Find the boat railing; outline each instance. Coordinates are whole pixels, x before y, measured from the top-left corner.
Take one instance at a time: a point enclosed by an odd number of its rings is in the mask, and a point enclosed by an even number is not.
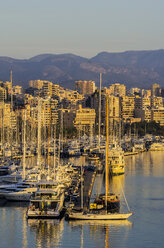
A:
[[[55,196],[31,196],[31,200],[56,200],[58,198],[57,195]]]

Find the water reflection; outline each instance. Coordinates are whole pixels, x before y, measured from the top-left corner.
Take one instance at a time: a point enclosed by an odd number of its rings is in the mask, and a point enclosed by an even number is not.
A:
[[[69,228],[71,228],[71,233],[75,232],[73,231],[78,229],[79,232],[81,232],[81,247],[88,247],[90,242],[94,242],[94,246],[92,247],[103,247],[107,248],[112,247],[116,247],[113,243],[113,237],[116,237],[114,238],[114,242],[116,242],[118,236],[119,239],[120,232],[124,234],[123,240],[124,238],[124,242],[126,241],[128,234],[128,233],[132,226],[131,222],[127,220],[117,221],[105,220],[107,221],[97,220],[89,220],[83,221],[78,220],[80,221],[69,221]]]
[[[27,231],[26,220],[26,209],[27,205],[25,204],[15,203],[11,203],[5,202],[4,206],[0,208],[0,226],[1,234],[0,238],[2,247],[28,247]]]
[[[35,233],[36,237],[36,247],[59,247],[62,239],[64,228],[64,219],[60,220],[62,221],[56,219],[50,220],[44,220],[32,219],[28,219],[27,223],[30,228],[30,232],[31,232]]]
[[[164,210],[163,212],[164,190],[163,192],[164,184],[164,152],[146,152],[130,157],[126,157],[126,168],[125,175],[116,176],[110,179],[110,191],[120,195],[121,203],[121,209],[124,201],[122,191],[124,191],[129,204],[132,208],[134,215],[129,221],[72,221],[66,222],[63,218],[61,221],[57,220],[26,220],[26,212],[28,203],[10,203],[0,199],[0,247],[6,248],[10,247],[17,248],[27,248],[36,247],[40,248],[49,247],[69,247],[106,248],[140,247],[147,248],[162,247],[164,240],[162,233]],[[92,198],[104,191],[105,180],[103,175],[97,175],[93,189]],[[77,165],[87,165],[88,161],[84,157],[79,158],[71,158],[69,161]],[[29,168],[36,166],[36,157],[27,159]],[[51,162],[53,166],[53,157],[51,157]],[[68,161],[64,159],[64,163]]]
[[[134,175],[139,174],[146,176],[154,176],[159,177],[164,175],[164,166],[162,166],[164,162],[164,153],[161,151],[157,151],[155,152],[151,152],[141,153],[137,155],[128,157],[126,157],[126,162],[127,166],[126,167],[126,174],[130,175]]]

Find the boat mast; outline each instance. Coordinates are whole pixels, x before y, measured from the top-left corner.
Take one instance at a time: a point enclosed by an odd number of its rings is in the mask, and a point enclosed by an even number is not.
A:
[[[102,77],[102,73],[100,73],[100,82],[99,95],[99,152],[100,150],[100,143],[101,129],[101,85]]]
[[[55,121],[54,128],[54,155],[53,159],[55,160],[53,160],[54,164],[54,172],[55,174],[56,166],[56,123]]]
[[[50,172],[49,169],[50,169],[49,166],[49,146],[50,138],[51,124],[51,106],[50,108],[50,118],[49,122],[48,135],[48,145],[47,158],[48,174],[48,179],[50,174],[48,173]]]
[[[61,105],[61,109],[60,122],[60,128],[59,132],[60,140],[61,144],[60,145],[61,151],[59,151],[63,153],[63,146],[64,132],[63,128],[64,124],[63,111],[63,105]]]
[[[25,180],[25,163],[26,149],[26,138],[25,140],[26,136],[25,138],[26,134],[26,110],[25,108],[24,115],[24,125],[23,140],[23,180]]]
[[[84,182],[83,175],[83,169],[82,160],[81,163],[81,208],[83,211],[83,204],[84,206],[83,201],[83,180]]]
[[[3,112],[5,112],[4,99],[3,97],[3,102],[2,113],[1,111],[2,115],[2,121],[1,126],[2,124],[1,129],[1,137],[2,149],[1,147],[3,155],[3,160],[4,158],[4,145],[5,141],[4,132],[4,117],[5,113]]]
[[[109,177],[108,162],[108,158],[109,142],[109,124],[108,109],[108,96],[107,94],[106,105],[106,157],[105,170],[106,168],[105,173],[106,177],[105,180],[106,184],[105,195],[105,202],[107,208],[107,199],[109,188]]]
[[[41,169],[41,100],[39,97],[38,102],[38,147],[37,147],[38,149],[37,154],[38,152],[37,157],[37,164],[38,168],[40,167]]]
[[[11,89],[11,113],[13,110],[13,85],[12,74],[12,70],[10,71],[10,75]]]
[[[10,112],[12,118],[13,116],[13,83],[12,74],[12,70],[10,71],[10,75],[11,89],[11,101]],[[11,131],[9,136],[10,138],[10,143],[14,142],[13,141],[13,128],[11,124]],[[11,157],[12,155],[12,146],[10,146],[11,150]]]

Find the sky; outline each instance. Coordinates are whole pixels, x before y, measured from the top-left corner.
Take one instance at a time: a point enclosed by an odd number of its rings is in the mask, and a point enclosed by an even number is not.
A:
[[[152,50],[164,48],[164,29],[163,25],[164,21],[164,0],[4,0],[0,0],[0,56],[7,56],[15,58],[29,58],[39,54],[50,53],[54,54],[71,53],[90,58],[103,51],[112,52],[121,52],[129,50]]]

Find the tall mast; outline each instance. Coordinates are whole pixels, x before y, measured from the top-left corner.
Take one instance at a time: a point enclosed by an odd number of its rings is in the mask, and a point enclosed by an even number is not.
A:
[[[24,117],[24,125],[23,140],[23,180],[25,180],[25,163],[26,149],[26,110],[25,108]]]
[[[38,147],[37,158],[37,166],[41,168],[41,100],[39,97],[38,102],[38,145],[37,149]]]
[[[83,196],[84,198],[83,193],[83,181],[84,183],[83,174],[83,169],[82,160],[81,163],[81,209],[83,210],[84,205],[83,207],[84,203],[83,202]]]
[[[107,206],[107,198],[109,190],[109,177],[108,162],[108,158],[109,142],[109,120],[108,113],[109,115],[108,110],[108,96],[107,94],[106,105],[106,164],[105,162],[106,168],[105,174],[106,176],[105,180],[106,182],[105,197],[106,208]]]
[[[100,150],[100,140],[101,136],[100,138],[101,134],[101,85],[102,77],[102,73],[100,73],[100,82],[99,95],[99,152]]]
[[[48,174],[48,178],[50,174],[49,175],[50,171],[49,164],[49,148],[50,138],[51,124],[51,106],[50,109],[50,118],[49,122],[48,135],[48,145],[47,158]]]
[[[13,85],[12,74],[12,70],[10,71],[10,75],[11,89],[11,113],[13,110]]]
[[[54,173],[56,169],[56,123],[55,121],[54,128],[54,162],[53,160],[54,164]]]
[[[60,143],[61,149],[62,154],[63,152],[63,135],[64,137],[63,132],[63,105],[61,105],[61,109],[60,122],[60,139],[61,145]]]
[[[4,115],[5,109],[4,104],[4,100],[3,98],[3,102],[2,113],[2,126],[1,130],[2,138],[1,140],[3,152],[3,160],[4,158],[4,145],[5,141],[4,134]]]
[[[11,117],[9,118],[13,118],[13,85],[12,74],[12,70],[10,71],[10,75],[11,89],[11,104],[10,111],[11,113],[10,112]],[[10,140],[11,144],[13,141],[13,132],[12,123],[11,125]],[[10,147],[11,149],[11,157],[12,155],[12,146]]]

